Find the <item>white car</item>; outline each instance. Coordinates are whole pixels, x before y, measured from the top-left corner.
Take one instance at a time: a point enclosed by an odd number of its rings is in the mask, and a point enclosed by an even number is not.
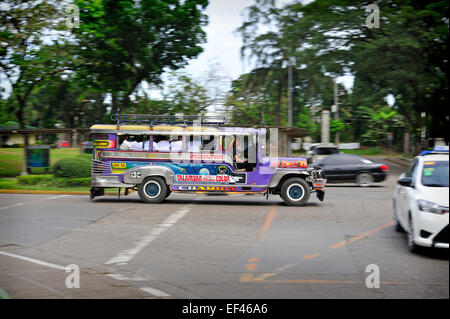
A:
[[[449,248],[449,157],[448,147],[443,150],[429,151],[422,152],[420,155],[413,159],[405,173],[401,175],[396,187],[393,201],[394,209],[394,218],[397,231],[406,231],[408,246],[411,252],[417,251],[420,246],[442,248]]]

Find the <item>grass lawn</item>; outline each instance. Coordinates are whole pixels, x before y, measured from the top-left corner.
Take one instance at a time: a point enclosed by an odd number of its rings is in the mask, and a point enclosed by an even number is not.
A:
[[[91,187],[85,187],[87,186],[81,187],[66,187],[62,188],[54,187],[48,187],[37,185],[23,185],[19,184],[16,178],[0,178],[0,189],[7,189],[30,190],[37,190],[60,191],[89,191]]]
[[[14,177],[19,175],[22,169],[23,157],[23,148],[0,148],[0,177]],[[60,149],[50,149],[50,166],[54,165],[58,160],[69,157],[74,157],[80,154],[80,148],[62,148]],[[44,173],[46,169],[40,168],[35,168],[30,171],[34,174],[39,173]],[[91,155],[89,154],[82,154],[90,159]]]
[[[342,153],[357,154],[355,155],[366,156],[375,156],[379,155],[392,156],[398,156],[399,154],[393,151],[389,154],[389,150],[380,146],[375,146],[377,147],[364,147],[359,149],[353,150],[341,150]]]
[[[401,155],[395,152],[389,153],[389,151],[385,148],[380,146],[377,146],[373,147],[363,147],[359,149],[351,150],[340,150],[341,153],[345,153],[358,155],[363,156],[396,156]],[[298,156],[305,156],[306,152],[305,151],[301,152],[297,151],[293,153],[293,155]]]

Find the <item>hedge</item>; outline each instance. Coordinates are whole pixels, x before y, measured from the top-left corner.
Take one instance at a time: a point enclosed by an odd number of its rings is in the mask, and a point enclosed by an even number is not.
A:
[[[62,159],[55,163],[52,169],[55,177],[72,178],[83,178],[90,177],[91,167],[91,163],[90,159],[85,156],[76,156],[72,158],[66,158]]]
[[[17,177],[18,183],[22,185],[28,185],[45,184],[51,182],[53,179],[53,175],[23,175]]]
[[[68,187],[87,186],[87,187],[91,185],[91,177],[77,178],[57,178],[52,175],[26,175],[22,176],[17,176],[18,184],[25,185],[38,185],[42,187]]]

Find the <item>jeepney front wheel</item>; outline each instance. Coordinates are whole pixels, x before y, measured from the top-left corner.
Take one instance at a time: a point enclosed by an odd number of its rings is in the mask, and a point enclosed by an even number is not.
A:
[[[139,185],[138,189],[138,193],[140,198],[143,202],[150,203],[159,203],[163,201],[167,197],[168,189],[167,185],[163,177],[152,176],[144,179],[144,181]]]
[[[287,205],[292,206],[303,206],[309,199],[311,191],[309,186],[307,182],[302,178],[290,178],[283,183],[281,187],[280,194],[281,197]]]

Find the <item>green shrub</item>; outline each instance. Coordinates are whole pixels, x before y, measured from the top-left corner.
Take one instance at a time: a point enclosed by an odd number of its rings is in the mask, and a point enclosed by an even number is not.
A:
[[[46,184],[52,181],[53,177],[52,175],[23,175],[17,177],[18,184],[25,185]]]
[[[3,164],[5,163],[0,163],[0,177],[15,177],[19,175],[20,175],[21,171],[20,169],[13,168],[8,165],[8,166]]]
[[[55,178],[54,181],[54,186],[63,187],[73,187],[84,186],[88,187],[91,186],[91,178],[87,177],[83,178]]]
[[[89,187],[91,184],[91,177],[77,178],[57,178],[52,175],[24,175],[22,176],[18,176],[17,179],[18,184],[23,185],[37,185],[43,187],[59,187],[63,188],[68,187],[77,187],[79,186],[83,187],[85,186]]]
[[[91,165],[90,158],[83,156],[74,156],[76,157],[62,159],[55,163],[52,169],[55,177],[76,178],[83,178],[90,177]]]

